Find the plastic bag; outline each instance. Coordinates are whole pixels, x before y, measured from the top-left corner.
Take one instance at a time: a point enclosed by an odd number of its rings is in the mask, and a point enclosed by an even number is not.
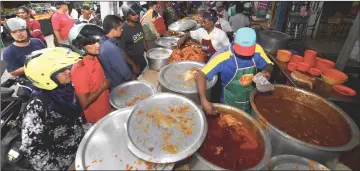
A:
[[[253,77],[253,81],[256,83],[256,87],[259,92],[266,92],[274,90],[274,86],[267,80],[263,73],[260,72],[258,73]]]

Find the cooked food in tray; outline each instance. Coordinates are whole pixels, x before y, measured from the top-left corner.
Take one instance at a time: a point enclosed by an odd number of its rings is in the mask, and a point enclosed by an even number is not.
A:
[[[206,58],[206,54],[203,52],[202,52],[201,48],[189,46],[182,49],[174,49],[173,52],[170,57],[168,63],[183,61],[187,61],[187,60],[191,61],[195,61],[199,62],[204,63]]]
[[[169,30],[163,34],[165,35],[163,36],[181,36],[185,34],[178,32],[175,31]]]

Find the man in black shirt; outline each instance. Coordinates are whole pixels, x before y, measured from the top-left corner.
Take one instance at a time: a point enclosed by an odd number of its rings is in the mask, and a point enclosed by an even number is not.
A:
[[[138,77],[147,65],[144,55],[144,49],[145,51],[144,42],[144,35],[143,28],[140,22],[140,12],[142,8],[138,2],[125,1],[122,7],[122,11],[127,21],[123,24],[123,35],[119,40],[119,44],[120,48],[124,49],[127,55],[135,64],[129,64],[133,71],[138,71],[135,73]]]

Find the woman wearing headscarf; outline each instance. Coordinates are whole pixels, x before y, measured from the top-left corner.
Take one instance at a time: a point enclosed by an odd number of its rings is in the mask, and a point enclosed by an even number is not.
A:
[[[25,108],[23,115],[21,131],[22,144],[19,150],[24,153],[30,164],[32,169],[39,170],[64,170],[68,168],[75,158],[75,154],[83,136],[84,132],[79,120],[82,109],[77,102],[74,89],[71,83],[71,77],[70,66],[81,59],[81,55],[73,52],[69,49],[59,47],[44,49],[32,52],[27,58],[25,62],[24,68],[26,76],[32,83],[36,87],[29,102]]]
[[[182,45],[186,39],[191,38],[196,40],[201,43],[202,47],[202,51],[206,53],[207,55],[207,59],[211,59],[209,58],[220,49],[229,45],[230,45],[229,39],[224,31],[220,29],[215,27],[215,23],[217,22],[218,18],[215,10],[211,10],[204,12],[202,15],[203,19],[202,28],[186,33],[178,42],[178,46]]]

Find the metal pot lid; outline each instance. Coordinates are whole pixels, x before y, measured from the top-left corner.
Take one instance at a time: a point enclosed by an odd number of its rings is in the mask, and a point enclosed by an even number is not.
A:
[[[121,84],[117,86],[111,91],[110,98],[110,104],[114,107],[118,109],[133,106],[137,104],[142,100],[156,93],[156,88],[150,83],[146,81],[142,80],[137,80],[135,81],[131,81]]]
[[[128,147],[133,154],[144,160],[153,162],[154,163],[166,163],[179,161],[191,156],[192,154],[196,152],[203,142],[207,132],[207,123],[204,112],[193,102],[184,96],[168,93],[160,93],[152,96],[139,103],[134,109],[128,117],[126,124],[127,134],[129,138]]]
[[[197,93],[196,83],[195,80],[185,81],[184,78],[184,74],[192,68],[194,67],[197,68],[203,68],[205,65],[201,63],[192,61],[183,61],[181,62],[171,63],[160,70],[158,77],[159,77],[158,80],[161,85],[170,90],[179,93],[190,94]],[[211,81],[207,81],[207,89],[211,88],[215,85],[217,80],[217,76],[215,76]]]
[[[181,20],[177,21],[173,23],[168,26],[168,29],[171,30],[179,32],[183,32],[193,28],[197,23],[196,21],[192,20]]]
[[[290,35],[287,34],[282,32],[269,30],[260,30],[259,33],[260,39],[262,34],[263,34],[275,39],[281,40],[285,40],[290,39]]]
[[[162,164],[148,163],[140,159],[133,154],[129,150],[126,144],[127,137],[124,125],[127,117],[131,112],[134,108],[125,108],[120,110],[115,111],[109,114],[96,123],[86,134],[82,140],[80,144],[76,154],[75,165],[76,170],[128,170],[131,168],[134,170],[165,170],[172,169],[173,165],[171,164],[166,165]]]
[[[171,49],[163,48],[153,48],[146,52],[147,57],[151,58],[152,59],[166,59],[170,57],[172,53],[172,50]]]
[[[267,165],[263,170],[329,170],[327,167],[317,162],[306,158],[293,155],[278,155],[280,156],[275,156],[271,158]]]
[[[175,37],[161,37],[157,39],[156,38],[155,43],[159,46],[171,48],[176,47],[178,46],[178,42],[179,38]]]

